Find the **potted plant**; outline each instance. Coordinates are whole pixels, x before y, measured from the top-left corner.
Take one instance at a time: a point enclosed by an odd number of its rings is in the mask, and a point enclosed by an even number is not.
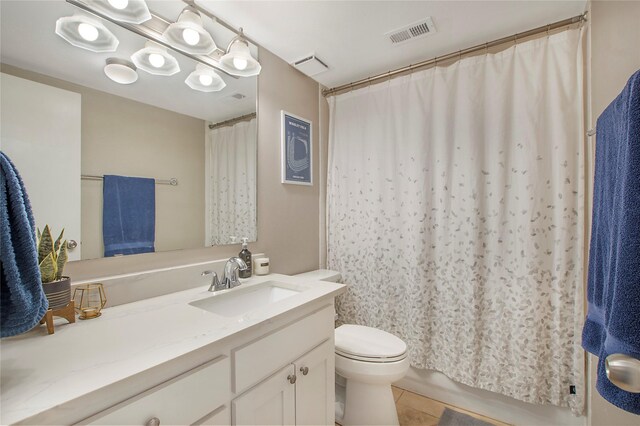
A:
[[[63,275],[64,268],[68,259],[67,248],[67,241],[63,240],[64,228],[54,243],[49,226],[47,224],[42,232],[38,228],[38,257],[42,283],[45,294],[49,302],[49,308],[53,310],[63,308],[68,305],[71,299],[70,284],[70,278]]]

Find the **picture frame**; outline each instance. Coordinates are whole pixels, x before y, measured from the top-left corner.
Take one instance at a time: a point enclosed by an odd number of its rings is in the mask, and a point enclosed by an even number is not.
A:
[[[312,137],[313,133],[311,121],[287,112],[281,109],[281,183],[286,184],[313,186],[313,144]]]

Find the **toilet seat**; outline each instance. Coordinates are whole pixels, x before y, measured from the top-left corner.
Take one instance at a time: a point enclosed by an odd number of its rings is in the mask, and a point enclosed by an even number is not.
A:
[[[350,359],[364,362],[375,363],[385,363],[401,361],[406,358],[407,346],[403,341],[394,335],[378,329],[370,327],[357,325],[346,324],[339,327],[335,330],[335,351],[337,355]]]

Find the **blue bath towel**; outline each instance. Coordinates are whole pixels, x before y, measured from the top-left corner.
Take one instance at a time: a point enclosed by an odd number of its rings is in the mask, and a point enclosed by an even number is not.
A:
[[[105,175],[103,186],[103,229],[104,257],[154,252],[155,232],[155,180],[147,178],[128,177],[111,175]]]
[[[26,332],[38,324],[48,309],[48,303],[42,287],[37,251],[36,230],[30,203],[22,180],[16,168],[4,153],[0,151],[0,274],[1,278],[0,299],[0,337],[7,337]]]
[[[611,354],[619,353],[640,359],[640,70],[629,79],[623,91],[605,110],[597,121],[596,158],[592,229],[588,276],[588,315],[584,326],[582,344],[585,349],[599,357],[597,384],[598,391],[606,400],[623,409],[640,415],[640,395],[624,391],[611,383],[606,376],[604,364],[606,357]]]

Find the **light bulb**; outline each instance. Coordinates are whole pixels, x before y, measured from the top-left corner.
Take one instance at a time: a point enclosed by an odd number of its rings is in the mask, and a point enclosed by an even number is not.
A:
[[[199,77],[199,79],[200,83],[204,86],[210,86],[213,82],[213,78],[211,75],[205,74],[201,74]]]
[[[234,59],[233,57],[233,65],[236,69],[241,70],[247,69],[246,68],[248,64],[248,63],[247,59],[239,57],[235,57]]]
[[[108,3],[114,8],[120,10],[125,9],[128,5],[128,0],[108,0]]]
[[[149,63],[156,68],[161,68],[165,63],[165,59],[163,55],[156,53],[150,53],[148,57]]]
[[[94,26],[90,24],[84,23],[80,23],[78,26],[78,32],[82,38],[88,41],[94,41],[98,38],[99,34],[98,29]]]
[[[196,30],[189,28],[187,28],[183,30],[182,35],[184,41],[188,44],[192,46],[197,45],[200,40],[200,35]]]

